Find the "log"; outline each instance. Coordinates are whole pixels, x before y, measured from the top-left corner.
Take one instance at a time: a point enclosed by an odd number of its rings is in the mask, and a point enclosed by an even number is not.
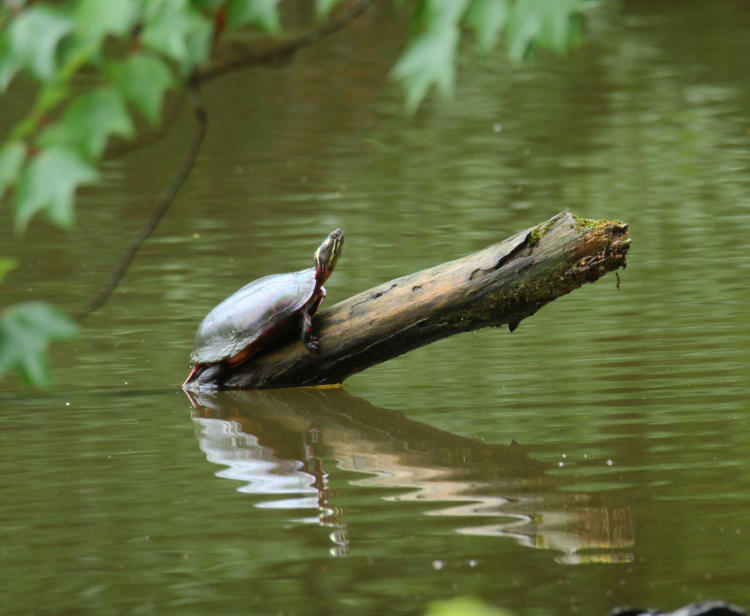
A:
[[[471,255],[390,281],[358,294],[318,313],[313,320],[313,330],[319,338],[320,348],[318,354],[310,353],[298,337],[225,372],[217,388],[240,389],[313,386],[339,384],[350,375],[418,347],[455,334],[486,327],[507,325],[512,332],[521,321],[549,302],[626,264],[626,256],[630,243],[627,224],[616,221],[584,219],[563,211],[549,220]]]

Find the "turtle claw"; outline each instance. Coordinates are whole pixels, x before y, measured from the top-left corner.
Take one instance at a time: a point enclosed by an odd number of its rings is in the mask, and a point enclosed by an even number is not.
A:
[[[317,337],[311,335],[305,340],[305,344],[308,349],[311,353],[319,353],[319,342]]]

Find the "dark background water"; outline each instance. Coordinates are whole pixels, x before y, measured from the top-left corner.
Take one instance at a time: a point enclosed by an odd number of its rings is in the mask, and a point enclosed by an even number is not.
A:
[[[205,89],[211,128],[189,183],[108,304],[85,321],[80,339],[53,347],[50,358],[55,387],[44,393],[22,390],[11,376],[0,383],[0,567],[4,572],[3,613],[44,614],[335,614],[419,613],[431,600],[469,594],[523,614],[602,613],[622,603],[673,607],[699,598],[719,596],[750,608],[750,425],[750,259],[746,249],[750,228],[750,9],[739,1],[605,2],[589,14],[586,44],[564,59],[540,54],[530,66],[511,66],[501,52],[479,62],[469,48],[461,57],[457,93],[452,101],[429,100],[414,118],[403,115],[403,97],[387,77],[404,41],[398,15],[383,6],[278,70],[254,70],[223,78]],[[552,303],[514,331],[486,330],[441,341],[357,375],[338,390],[228,394],[189,401],[180,390],[196,325],[215,303],[254,277],[307,266],[318,243],[337,225],[347,233],[344,255],[328,285],[330,304],[381,282],[477,250],[566,209],[583,216],[627,220],[634,241],[619,291],[612,275]],[[180,161],[192,124],[186,111],[167,140],[106,165],[104,184],[81,193],[75,231],[65,234],[38,220],[21,239],[5,233],[3,253],[21,258],[1,288],[2,304],[40,297],[75,312],[98,290]],[[2,100],[10,118],[26,103],[22,95]],[[8,209],[0,212],[0,228],[11,227]]]

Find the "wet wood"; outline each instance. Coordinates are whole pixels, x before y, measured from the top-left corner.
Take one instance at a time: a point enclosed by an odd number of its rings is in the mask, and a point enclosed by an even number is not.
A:
[[[619,222],[585,220],[564,212],[543,223],[518,233],[477,253],[387,282],[354,296],[318,313],[313,320],[313,330],[320,339],[320,353],[313,354],[297,339],[227,371],[219,387],[235,389],[310,386],[340,383],[350,375],[418,347],[451,335],[491,326],[508,326],[512,332],[521,321],[549,302],[626,264],[626,256],[630,242],[627,225]]]

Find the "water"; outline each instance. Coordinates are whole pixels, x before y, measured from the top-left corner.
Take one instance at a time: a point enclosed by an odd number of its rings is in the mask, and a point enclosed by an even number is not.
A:
[[[23,391],[11,376],[0,383],[3,429],[0,439],[0,563],[6,577],[1,610],[9,614],[416,614],[432,600],[470,594],[521,614],[604,613],[617,604],[675,607],[702,597],[720,597],[750,608],[747,580],[750,546],[748,426],[750,346],[747,238],[750,234],[750,78],[745,68],[749,14],[739,3],[695,1],[605,6],[592,13],[586,46],[564,59],[541,55],[531,67],[511,67],[501,53],[482,63],[465,53],[454,102],[429,101],[415,119],[403,116],[401,95],[386,78],[402,40],[387,9],[301,55],[286,69],[235,74],[206,87],[211,129],[189,183],[108,304],[85,321],[80,339],[53,347],[49,358],[56,387],[47,392]],[[180,390],[196,325],[215,303],[255,276],[307,266],[318,243],[337,225],[348,234],[343,257],[328,284],[328,305],[383,281],[475,251],[566,209],[584,216],[627,220],[633,242],[619,291],[611,275],[548,305],[514,331],[486,330],[446,339],[354,376],[340,390],[232,393],[190,401]],[[104,184],[82,193],[76,230],[64,234],[38,220],[23,239],[4,236],[4,252],[22,261],[2,286],[2,304],[40,297],[75,312],[95,293],[178,164],[192,124],[187,113],[166,141],[106,165]]]

